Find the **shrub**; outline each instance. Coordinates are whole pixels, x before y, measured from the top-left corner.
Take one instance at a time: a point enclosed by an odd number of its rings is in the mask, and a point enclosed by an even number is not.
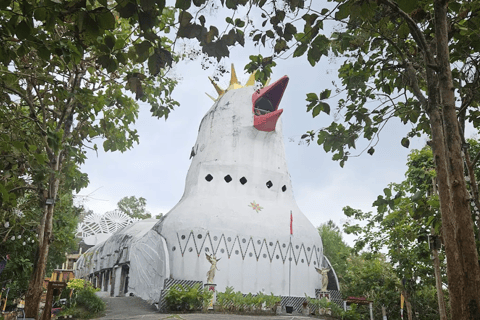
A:
[[[250,311],[257,310],[255,311],[262,310],[263,305],[268,309],[273,309],[276,304],[281,301],[281,298],[272,294],[266,295],[260,292],[255,295],[253,295],[250,293],[245,296],[239,291],[235,292],[234,291],[233,287],[226,287],[225,292],[217,292],[217,297],[216,304],[221,311],[238,312],[242,312],[246,310]]]
[[[190,287],[177,284],[171,288],[168,292],[165,297],[166,305],[167,309],[171,311],[194,311],[202,309],[202,307],[210,301],[213,296],[213,292],[210,291],[206,288],[201,288],[199,283],[191,287]]]
[[[105,304],[102,299],[97,296],[94,291],[87,289],[81,289],[77,294],[76,301],[78,306],[84,307],[86,310],[92,313],[97,313],[105,310]]]

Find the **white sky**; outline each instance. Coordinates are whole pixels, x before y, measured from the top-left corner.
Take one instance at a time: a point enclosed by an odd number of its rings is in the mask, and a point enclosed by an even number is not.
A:
[[[341,208],[348,206],[368,211],[373,210],[371,205],[389,182],[401,182],[404,177],[406,157],[412,148],[420,148],[426,143],[424,138],[411,141],[409,150],[399,145],[409,128],[397,122],[389,123],[381,134],[381,139],[372,157],[366,153],[357,158],[350,158],[342,169],[337,162],[331,160],[332,154],[326,154],[320,145],[298,145],[299,137],[307,131],[329,125],[334,119],[335,100],[329,101],[332,111],[331,117],[323,113],[314,119],[306,110],[306,93],[313,92],[318,94],[325,88],[333,89],[332,82],[340,83],[336,77],[338,64],[324,57],[316,67],[311,67],[305,57],[292,59],[278,60],[272,78],[272,82],[285,75],[289,75],[290,81],[280,105],[284,112],[281,117],[287,160],[296,200],[300,208],[315,227],[331,219],[341,226],[345,220]],[[89,175],[90,185],[79,193],[86,207],[98,213],[114,210],[117,202],[124,196],[134,196],[147,198],[147,209],[154,215],[168,212],[182,197],[186,175],[190,164],[189,156],[196,139],[200,121],[213,102],[204,92],[216,97],[216,93],[207,76],[213,76],[214,69],[203,70],[200,60],[179,63],[173,71],[181,80],[172,95],[181,105],[171,113],[167,121],[150,117],[149,105],[142,103],[139,118],[136,124],[141,143],[126,153],[100,153],[89,152],[87,162],[81,169]],[[240,82],[245,83],[249,76],[243,70],[249,55],[258,53],[258,49],[237,47],[232,51],[229,59],[220,61],[229,71],[231,62],[235,63]],[[218,82],[223,88],[227,87],[231,75],[227,74]],[[347,242],[352,243],[352,237],[346,237]],[[96,141],[100,148],[102,142]]]

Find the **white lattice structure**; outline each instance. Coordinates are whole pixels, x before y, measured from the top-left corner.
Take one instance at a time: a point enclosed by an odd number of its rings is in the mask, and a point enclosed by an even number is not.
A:
[[[82,238],[86,245],[95,245],[105,240],[118,230],[119,230],[132,223],[139,220],[138,218],[132,218],[117,209],[103,214],[94,213],[86,216],[83,222],[80,223],[77,228],[77,237]]]

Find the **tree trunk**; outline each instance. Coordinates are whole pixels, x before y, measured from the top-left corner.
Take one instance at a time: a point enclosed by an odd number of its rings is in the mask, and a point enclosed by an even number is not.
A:
[[[440,316],[440,320],[447,320],[446,310],[444,296],[442,286],[442,279],[440,267],[440,263],[437,249],[434,247],[432,251],[436,283],[437,295],[439,312]]]
[[[462,142],[459,132],[458,122],[455,107],[454,89],[449,61],[448,35],[447,28],[447,2],[438,0],[435,3],[435,28],[437,51],[436,65],[441,69],[437,72],[438,104],[429,106],[429,113],[431,124],[434,155],[439,185],[439,193],[442,215],[442,226],[447,257],[447,272],[451,307],[452,313],[456,319],[480,319],[480,271],[475,243],[473,224],[469,204],[469,198],[464,177],[464,169],[461,152]],[[429,91],[433,84],[429,83]]]
[[[445,301],[444,297],[442,276],[440,266],[440,261],[437,248],[436,249],[436,243],[432,248],[432,255],[433,259],[434,271],[436,283],[437,296],[440,320],[447,320]],[[436,179],[432,177],[433,195],[439,195],[436,187]],[[435,231],[433,226],[431,230],[433,235],[435,235]]]
[[[53,223],[54,203],[46,205],[42,219],[42,223],[39,229],[39,238],[38,259],[35,264],[33,272],[25,298],[25,313],[27,317],[38,319],[39,315],[39,306],[43,289],[43,282],[45,277],[46,267],[50,243],[52,241],[53,231]],[[41,200],[51,199],[55,200],[57,196],[60,180],[58,176],[61,167],[60,164],[60,156],[57,156],[51,163],[51,168],[53,172],[50,177],[48,185],[47,197]]]

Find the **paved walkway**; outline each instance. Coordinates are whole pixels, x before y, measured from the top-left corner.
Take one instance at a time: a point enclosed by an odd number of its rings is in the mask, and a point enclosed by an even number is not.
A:
[[[108,297],[101,295],[102,299],[107,303],[106,314],[105,316],[98,319],[106,319],[111,320],[116,319],[120,320],[125,319],[164,320],[164,319],[193,320],[268,320],[288,320],[313,319],[310,317],[294,315],[274,316],[262,316],[240,315],[227,314],[207,313],[166,314],[159,313],[154,306],[150,305],[143,300],[137,297]]]

